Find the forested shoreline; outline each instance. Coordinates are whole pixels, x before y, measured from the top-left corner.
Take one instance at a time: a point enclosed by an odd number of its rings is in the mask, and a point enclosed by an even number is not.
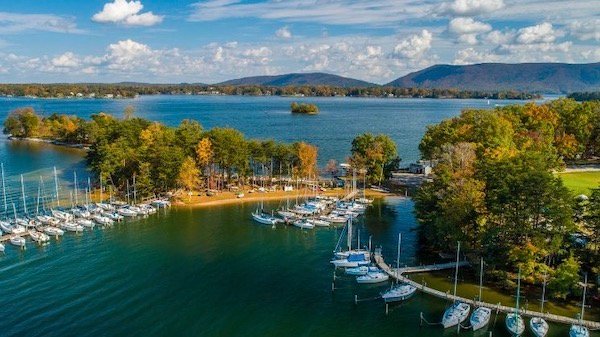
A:
[[[461,241],[467,255],[477,261],[481,255],[488,266],[488,278],[510,287],[508,273],[515,273],[520,267],[525,283],[540,284],[545,274],[549,275],[549,289],[553,297],[564,298],[579,293],[581,272],[597,275],[600,271],[600,186],[587,197],[575,197],[553,172],[564,168],[566,160],[597,158],[600,154],[600,101],[580,103],[570,99],[560,99],[542,104],[513,105],[489,110],[466,109],[459,116],[429,127],[420,144],[420,148],[423,158],[437,162],[432,182],[424,184],[415,195],[415,206],[423,244],[433,250],[452,251],[457,241]]]
[[[245,186],[251,177],[305,180],[315,179],[322,175],[335,176],[338,172],[338,162],[330,159],[325,167],[318,168],[318,148],[306,142],[283,143],[272,139],[248,139],[238,130],[231,128],[214,128],[206,131],[199,122],[194,120],[183,120],[178,127],[169,127],[164,124],[136,117],[133,107],[126,107],[123,120],[104,113],[95,114],[88,120],[79,117],[55,113],[46,117],[38,115],[34,109],[28,107],[15,110],[4,121],[4,133],[18,139],[35,138],[67,145],[83,146],[89,149],[86,154],[87,164],[96,176],[102,176],[103,180],[113,185],[117,191],[125,191],[134,178],[138,195],[142,196],[172,192],[178,189],[192,191],[196,190],[225,189],[230,186]],[[350,159],[370,183],[380,181],[398,166],[399,160],[395,143],[386,135],[372,135],[368,133],[357,136],[351,147]]]
[[[465,99],[469,98],[484,99],[504,99],[525,100],[541,98],[540,94],[515,91],[500,91],[496,92],[484,91],[472,91],[453,89],[403,88],[378,86],[370,87],[358,87],[352,88],[316,85],[296,86],[286,86],[282,87],[249,85],[237,86],[225,85],[184,84],[82,84],[0,84],[0,96],[34,97],[43,98],[133,98],[139,95],[237,95],[260,96],[295,96],[328,97],[340,96],[357,97],[385,97],[408,98],[450,98]]]

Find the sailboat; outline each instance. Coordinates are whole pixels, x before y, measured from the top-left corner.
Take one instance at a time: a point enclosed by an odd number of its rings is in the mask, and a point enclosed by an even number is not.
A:
[[[518,336],[522,335],[525,329],[524,319],[519,315],[520,288],[520,276],[521,270],[519,267],[518,279],[518,283],[516,301],[515,312],[507,314],[505,321],[506,326],[508,330],[512,336]]]
[[[455,326],[461,323],[467,319],[469,315],[470,309],[470,305],[457,300],[455,300],[453,304],[445,310],[442,319],[442,324],[444,328],[447,328]],[[457,253],[457,257],[455,271],[454,284],[454,288],[453,295],[456,297],[458,275],[458,271],[460,254],[460,242],[458,242]]]
[[[13,245],[23,248],[25,247],[26,243],[25,239],[23,237],[16,235],[11,237],[10,238],[10,243]]]
[[[586,293],[587,287],[587,274],[585,274],[583,293],[582,300],[582,304],[581,313],[579,316],[579,324],[573,324],[570,329],[569,334],[570,337],[589,337],[590,335],[588,328],[583,325],[582,322],[584,318],[585,302]]]
[[[360,276],[359,275],[356,279],[357,283],[362,284],[368,284],[379,283],[388,281],[389,277],[389,275],[381,270],[377,269],[377,271],[371,271],[364,275]]]
[[[549,326],[547,322],[541,317],[532,317],[529,325],[532,332],[536,337],[545,337],[549,330]],[[543,315],[544,309],[545,298],[546,282],[546,275],[544,275],[543,289],[542,294],[541,307],[540,311]]]
[[[251,214],[253,220],[262,224],[273,225],[274,225],[278,223],[283,222],[282,220],[275,217],[264,212],[263,208],[263,204],[261,200],[261,205],[260,210],[257,205],[257,209]]]
[[[480,306],[473,311],[470,317],[470,323],[474,332],[482,328],[488,324],[490,319],[492,310],[487,307]],[[483,258],[481,258],[480,275],[479,294],[478,299],[481,303],[482,297],[483,270],[484,265]]]
[[[412,297],[418,288],[406,283],[397,283],[385,292],[381,294],[382,299],[387,303],[402,301]],[[396,273],[396,278],[399,279],[400,261],[401,246],[402,234],[399,232],[398,239],[397,257],[396,266],[397,266]]]

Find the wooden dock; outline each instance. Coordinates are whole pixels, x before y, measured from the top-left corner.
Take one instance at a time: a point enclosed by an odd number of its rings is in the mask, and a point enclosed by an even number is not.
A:
[[[17,234],[5,234],[1,236],[0,237],[0,243],[3,243],[9,241],[11,237],[15,236],[19,236],[25,238],[29,236],[29,233],[26,231],[25,233]]]
[[[400,268],[397,272],[395,268],[390,267],[384,260],[380,250],[373,254],[376,264],[393,279],[397,279],[401,282],[410,284],[425,293],[443,299],[453,301],[457,300],[475,306],[481,306],[506,313],[514,312],[514,307],[509,307],[499,304],[493,304],[460,297],[428,287],[424,284],[420,284],[402,275],[404,274],[433,271],[454,268],[455,263]],[[548,313],[544,313],[528,310],[520,310],[519,313],[525,316],[532,317],[541,317],[550,322],[560,323],[569,325],[574,324],[581,324],[593,330],[600,329],[600,322],[585,320],[581,321],[577,319]],[[461,266],[467,263],[462,261]]]

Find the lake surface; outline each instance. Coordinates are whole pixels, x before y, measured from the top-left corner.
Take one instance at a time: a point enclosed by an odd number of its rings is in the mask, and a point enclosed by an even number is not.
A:
[[[443,331],[439,326],[419,327],[419,312],[432,322],[439,322],[447,302],[420,294],[403,304],[390,307],[388,315],[380,299],[354,304],[354,294],[363,299],[375,297],[387,286],[357,286],[353,279],[338,274],[335,293],[331,291],[333,270],[328,261],[339,236],[339,229],[306,231],[281,226],[274,229],[251,221],[248,215],[257,205],[248,203],[210,208],[175,208],[150,217],[129,222],[107,229],[97,229],[78,235],[69,235],[44,247],[38,247],[29,242],[25,252],[9,247],[0,259],[0,336],[128,336],[141,334],[152,336],[444,336],[455,335],[455,331]],[[207,127],[231,125],[254,137],[270,137],[290,141],[299,139],[314,140],[301,133],[318,134],[319,118],[334,124],[321,126],[338,134],[322,133],[321,152],[344,157],[349,149],[350,132],[393,130],[403,156],[416,150],[418,140],[426,125],[456,114],[470,102],[486,106],[486,101],[378,100],[347,99],[317,100],[323,112],[318,116],[291,116],[286,109],[292,99],[243,97],[145,97],[128,101],[46,100],[7,99],[2,102],[3,114],[22,103],[44,110],[74,113],[86,116],[99,110],[118,112],[127,104],[136,104],[139,115],[173,124],[195,115]],[[11,201],[20,204],[19,174],[23,173],[29,209],[33,210],[40,174],[48,191],[53,188],[52,166],[57,166],[62,194],[69,194],[72,171],[77,171],[83,184],[86,174],[81,151],[40,144],[12,142],[2,139],[0,143],[0,160],[6,165]],[[412,200],[394,197],[378,201],[358,223],[363,245],[371,235],[374,246],[382,246],[388,261],[394,261],[398,233],[403,232],[402,264],[419,264]],[[443,290],[449,289],[450,283],[444,274],[414,276],[415,281],[423,279]],[[511,296],[486,288],[484,298],[509,304]],[[499,315],[493,329],[493,336],[508,336],[504,328],[504,315]],[[552,324],[550,336],[568,336],[568,327]],[[459,294],[472,298],[474,286],[465,282],[460,285]],[[338,126],[347,116],[366,117],[365,122]],[[577,311],[571,307],[550,308],[553,312]],[[586,317],[600,319],[597,309]],[[527,294],[530,303],[535,303],[537,295]],[[257,112],[270,118],[250,118]],[[264,204],[275,209],[279,201]],[[227,111],[228,99],[236,109]],[[473,336],[472,332],[462,332],[462,336]],[[271,125],[268,133],[263,123]]]
[[[334,98],[259,97],[247,96],[141,96],[136,99],[124,99],[120,100],[0,98],[0,118],[4,119],[9,112],[20,107],[31,106],[39,113],[46,116],[55,113],[71,114],[87,118],[94,113],[105,112],[120,116],[125,108],[130,105],[136,108],[136,116],[162,122],[168,125],[178,125],[183,119],[196,119],[206,128],[221,127],[232,127],[240,130],[249,137],[264,139],[271,138],[287,142],[291,142],[303,140],[319,146],[319,161],[322,166],[331,158],[342,162],[349,155],[352,139],[363,132],[382,133],[390,135],[397,143],[399,153],[405,165],[419,159],[418,144],[427,126],[456,115],[465,107],[492,108],[496,105],[503,105],[519,103],[523,101],[487,100],[425,99]],[[294,101],[312,102],[319,106],[321,112],[317,115],[290,114],[290,104]]]

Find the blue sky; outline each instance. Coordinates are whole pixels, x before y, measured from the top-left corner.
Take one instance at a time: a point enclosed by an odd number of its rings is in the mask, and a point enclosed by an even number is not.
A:
[[[235,0],[168,1],[154,0],[74,0],[51,1],[27,0],[14,1],[0,0],[0,82],[99,82],[140,81],[160,83],[198,82],[211,83],[244,76],[319,71],[333,73],[379,83],[384,83],[413,71],[438,63],[465,64],[488,62],[560,62],[583,63],[600,61],[600,5],[598,1],[512,0],[258,0],[247,1]]]

